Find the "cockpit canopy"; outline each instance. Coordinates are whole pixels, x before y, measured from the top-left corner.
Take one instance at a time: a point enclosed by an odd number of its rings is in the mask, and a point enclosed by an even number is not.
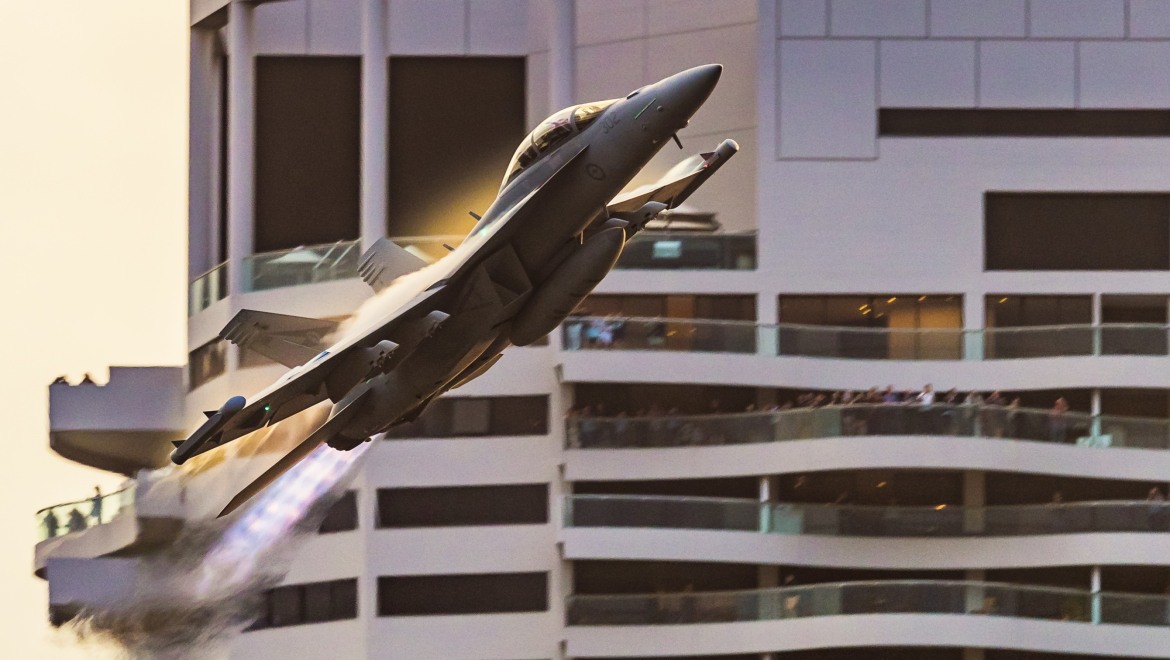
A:
[[[523,171],[553,149],[584,129],[601,115],[603,111],[619,99],[611,99],[603,101],[588,103],[562,110],[547,118],[522,141],[513,156],[506,172],[501,188],[505,187]]]

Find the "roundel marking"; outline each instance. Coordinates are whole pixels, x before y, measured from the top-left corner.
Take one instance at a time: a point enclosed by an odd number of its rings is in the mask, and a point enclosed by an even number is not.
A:
[[[598,181],[602,181],[606,178],[606,174],[601,167],[594,163],[589,163],[586,167],[586,174],[591,178]]]

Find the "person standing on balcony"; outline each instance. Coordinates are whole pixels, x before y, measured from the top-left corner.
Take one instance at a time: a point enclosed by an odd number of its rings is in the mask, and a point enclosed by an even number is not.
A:
[[[69,532],[75,532],[84,530],[87,526],[85,518],[75,506],[68,515],[67,522],[67,528]]]
[[[1069,405],[1067,401],[1064,397],[1058,397],[1049,413],[1049,441],[1052,442],[1062,443],[1066,442],[1067,432],[1067,413],[1069,409]]]
[[[44,519],[44,523],[48,539],[57,536],[60,524],[59,520],[51,508],[47,513]]]
[[[91,499],[91,509],[90,516],[93,520],[95,525],[102,523],[102,508],[103,498],[100,487],[95,485],[94,489],[95,493]]]

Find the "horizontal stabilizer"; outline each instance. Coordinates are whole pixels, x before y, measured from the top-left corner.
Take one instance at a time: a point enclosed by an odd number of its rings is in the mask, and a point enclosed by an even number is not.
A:
[[[220,337],[245,349],[253,351],[288,367],[296,367],[304,364],[320,353],[323,340],[337,329],[338,323],[334,321],[309,318],[251,310],[241,310],[221,331]]]
[[[406,249],[383,237],[378,240],[360,259],[358,271],[363,280],[376,291],[380,291],[400,276],[415,272],[428,263]]]

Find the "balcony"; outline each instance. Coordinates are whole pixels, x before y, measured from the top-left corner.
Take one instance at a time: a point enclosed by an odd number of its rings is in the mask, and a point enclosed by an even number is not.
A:
[[[639,657],[652,655],[755,653],[823,648],[890,646],[988,647],[1066,653],[1110,655],[1120,647],[1133,657],[1163,657],[1170,637],[1166,615],[1169,597],[973,581],[880,581],[821,584],[808,586],[723,592],[616,595],[575,595],[567,598],[567,652],[574,657]]]
[[[568,449],[650,448],[749,444],[853,436],[941,436],[1026,441],[1100,448],[1117,447],[1164,450],[1170,448],[1170,420],[1146,418],[1066,413],[1058,422],[1048,411],[1005,406],[935,404],[926,408],[916,404],[859,404],[717,415],[601,418],[574,416],[567,419],[566,440]]]
[[[847,327],[668,318],[622,318],[572,317],[562,327],[563,348],[568,352],[594,349],[749,354],[764,356],[825,358],[855,360],[942,361],[985,361],[1035,358],[1113,356],[1170,356],[1170,326],[1155,324],[1118,324],[987,328],[977,330],[920,328],[916,329]]]
[[[188,289],[188,317],[194,316],[209,307],[216,302],[225,298],[227,294],[228,284],[228,266],[225,261],[199,276],[190,282]]]
[[[766,534],[859,537],[927,538],[982,537],[1099,533],[1170,533],[1170,503],[1146,501],[1110,501],[1033,505],[974,507],[940,505],[931,507],[827,505],[767,503],[738,499],[691,497],[611,495],[577,495],[564,497],[564,527],[652,528],[751,531]]]
[[[126,557],[163,546],[172,542],[183,525],[183,505],[177,492],[162,495],[150,492],[153,486],[130,482],[120,490],[102,495],[98,503],[92,498],[59,504],[39,510],[36,514],[37,543],[34,560],[34,573],[45,578],[45,569],[51,562],[68,561],[75,562],[115,556]],[[99,578],[93,586],[100,591],[101,586]],[[53,574],[51,581],[59,577]]]
[[[301,247],[252,255],[244,259],[242,266],[244,276],[243,289],[248,292],[337,280],[357,277],[357,267],[361,253],[360,240],[348,240],[334,243]]]
[[[183,400],[182,367],[110,367],[110,380],[106,385],[57,383],[50,386],[50,447],[63,457],[96,468],[132,475],[140,469],[161,467],[167,464],[172,441],[183,436],[182,411]]]
[[[110,523],[120,512],[134,503],[135,487],[131,485],[111,493],[104,494],[99,498],[95,513],[95,499],[91,498],[56,505],[39,510],[36,514],[37,543],[73,532],[79,532],[89,528]]]

